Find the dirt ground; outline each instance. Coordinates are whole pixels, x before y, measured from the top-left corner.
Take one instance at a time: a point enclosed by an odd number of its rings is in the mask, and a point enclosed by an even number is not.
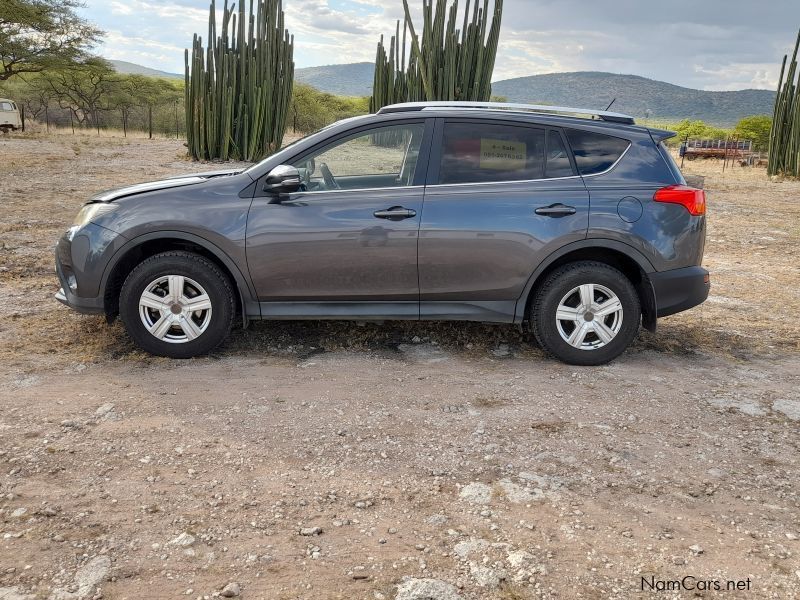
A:
[[[206,168],[186,161],[180,141],[57,136],[0,137],[0,599],[29,599],[225,597],[403,600],[677,597],[800,598],[800,273],[800,182],[769,182],[762,170],[735,168],[722,174],[719,162],[693,162],[685,170],[707,176],[710,221],[705,263],[712,273],[712,297],[700,308],[662,320],[657,334],[642,333],[634,347],[609,367],[573,368],[549,359],[513,327],[448,324],[259,323],[240,331],[215,356],[177,363],[136,352],[119,324],[75,314],[54,301],[53,244],[89,195],[104,188]],[[696,590],[675,589],[677,579]]]

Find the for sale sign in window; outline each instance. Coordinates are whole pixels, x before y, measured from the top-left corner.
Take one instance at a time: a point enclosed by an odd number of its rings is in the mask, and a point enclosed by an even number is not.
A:
[[[481,139],[480,160],[480,168],[508,171],[523,170],[526,168],[527,156],[527,146],[525,142],[489,139]]]

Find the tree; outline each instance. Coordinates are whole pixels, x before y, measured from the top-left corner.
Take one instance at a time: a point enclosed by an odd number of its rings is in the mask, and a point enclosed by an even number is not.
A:
[[[42,84],[50,89],[56,97],[60,107],[71,110],[78,123],[96,127],[100,127],[100,112],[114,108],[112,94],[116,91],[121,78],[106,60],[98,58],[91,58],[82,62],[44,73],[40,77]]]
[[[97,40],[102,32],[76,14],[75,9],[81,5],[75,0],[0,0],[0,82],[22,73],[35,73],[53,67],[84,59],[87,51]]]
[[[694,120],[684,119],[673,128],[677,135],[675,141],[681,141],[687,138],[692,139],[724,139],[731,135],[729,131],[711,126],[700,120]]]
[[[766,150],[768,146],[769,142],[770,131],[772,126],[772,118],[765,115],[755,115],[746,117],[740,120],[734,128],[733,132],[740,140],[752,140],[755,149],[762,150]]]

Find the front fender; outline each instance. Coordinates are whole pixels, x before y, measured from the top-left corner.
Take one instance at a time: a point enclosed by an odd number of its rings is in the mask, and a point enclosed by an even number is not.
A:
[[[192,243],[201,247],[223,264],[233,277],[238,291],[243,309],[244,324],[247,324],[248,317],[260,317],[260,308],[256,298],[255,291],[250,280],[240,269],[234,260],[220,247],[199,235],[179,230],[162,230],[140,235],[128,241],[118,249],[108,262],[102,276],[100,288],[104,294],[107,289],[111,278],[115,273],[115,269],[125,257],[147,242],[161,240],[178,240]]]

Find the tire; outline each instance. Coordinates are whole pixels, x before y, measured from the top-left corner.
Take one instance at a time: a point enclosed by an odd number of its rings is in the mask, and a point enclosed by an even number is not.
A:
[[[187,252],[170,251],[147,258],[133,269],[124,282],[120,296],[120,316],[128,333],[138,347],[154,355],[180,359],[189,358],[209,353],[221,344],[229,335],[235,313],[234,292],[228,279],[214,263],[202,256]]]
[[[595,366],[610,362],[625,351],[637,335],[641,320],[641,309],[638,295],[633,285],[623,273],[607,264],[589,261],[581,261],[562,266],[548,276],[536,293],[532,307],[530,317],[534,335],[543,348],[558,359],[568,364],[584,366]],[[592,302],[589,310],[584,306],[590,297]],[[594,312],[603,313],[595,316]]]

